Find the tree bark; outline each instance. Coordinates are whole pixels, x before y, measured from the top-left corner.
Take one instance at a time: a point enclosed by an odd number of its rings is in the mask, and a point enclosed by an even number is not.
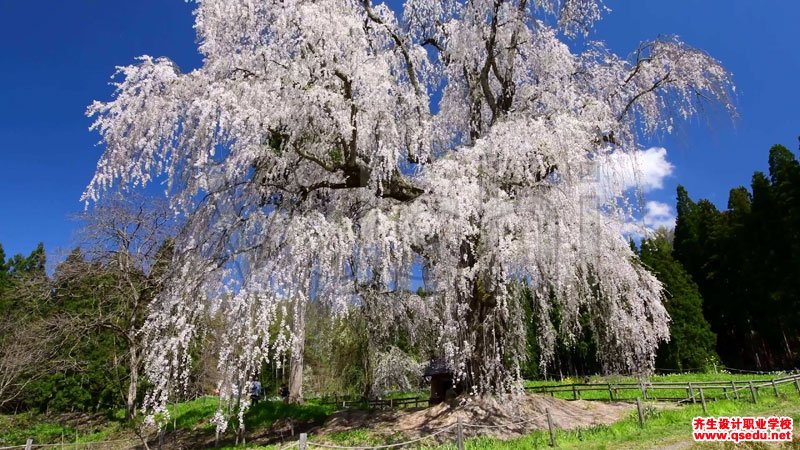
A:
[[[129,377],[128,391],[126,401],[126,407],[125,416],[126,420],[130,420],[135,416],[136,408],[136,403],[138,384],[138,354],[137,346],[131,342],[129,351],[130,357],[129,361],[130,379]]]
[[[510,371],[505,362],[497,363],[498,354],[503,360],[505,356],[503,348],[507,344],[498,341],[498,333],[505,334],[509,324],[498,317],[497,302],[493,288],[489,286],[483,274],[479,274],[465,284],[466,289],[454,288],[459,292],[461,303],[469,306],[463,325],[463,340],[472,344],[472,349],[466,361],[466,373],[461,388],[466,391],[475,387],[484,392],[499,394],[507,392],[507,387],[503,383]],[[461,258],[460,267],[473,269],[477,263],[477,257],[475,250],[479,244],[478,236],[468,236],[462,242],[460,250]]]
[[[303,379],[304,357],[305,333],[305,305],[299,305],[295,325],[295,338],[292,349],[290,368],[289,389],[289,402],[295,404],[303,403]]]

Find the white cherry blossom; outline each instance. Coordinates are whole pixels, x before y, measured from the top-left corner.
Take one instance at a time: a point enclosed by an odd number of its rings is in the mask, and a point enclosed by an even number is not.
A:
[[[235,399],[264,359],[277,358],[292,347],[292,319],[306,301],[326,302],[338,308],[367,301],[374,307],[370,326],[385,330],[399,326],[436,333],[439,352],[476,393],[506,393],[520,391],[519,367],[525,336],[521,308],[510,286],[525,279],[536,293],[536,311],[544,320],[538,336],[544,364],[552,355],[557,333],[578,334],[580,313],[588,312],[606,370],[648,370],[658,343],[669,336],[660,283],[640,265],[621,234],[627,199],[618,191],[611,200],[596,179],[609,155],[633,155],[642,136],[668,131],[710,101],[733,113],[731,77],[716,60],[672,37],[641,43],[628,59],[614,55],[598,42],[577,53],[571,49],[572,38],[585,39],[606,9],[599,0],[407,0],[403,12],[366,0],[198,0],[195,23],[203,66],[184,74],[169,58],[141,56],[136,64],[119,68],[114,98],[88,107],[105,149],[83,198],[91,202],[116,183],[130,189],[163,179],[171,206],[187,223],[176,241],[175,278],[155,303],[146,331],[151,341],[148,374],[154,387],[148,401],[152,411],[162,411],[171,394],[186,381],[190,346],[198,335],[198,319],[208,313],[223,314],[228,323],[220,358],[222,401]],[[404,295],[416,266],[423,267],[427,296]],[[561,330],[548,320],[558,307]],[[224,429],[228,421],[219,414],[214,423]]]

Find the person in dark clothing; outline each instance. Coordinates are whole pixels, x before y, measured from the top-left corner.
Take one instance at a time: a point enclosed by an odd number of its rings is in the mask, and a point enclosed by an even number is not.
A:
[[[253,405],[256,405],[260,399],[262,388],[260,381],[254,375],[251,380],[250,389],[250,397]]]
[[[280,392],[279,392],[284,402],[284,403],[288,403],[290,392],[288,387],[285,383],[281,385]]]

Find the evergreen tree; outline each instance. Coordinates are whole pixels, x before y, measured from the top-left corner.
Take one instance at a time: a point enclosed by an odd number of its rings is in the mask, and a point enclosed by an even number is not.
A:
[[[656,365],[660,368],[679,370],[690,370],[703,369],[718,358],[715,350],[716,338],[703,314],[702,305],[703,301],[697,286],[680,263],[673,258],[671,237],[666,229],[661,229],[652,237],[641,242],[640,259],[657,277],[663,283],[665,290],[665,305],[671,317],[670,330],[670,342],[660,344],[657,354]]]
[[[538,341],[539,328],[546,325],[538,308],[539,304],[528,284],[523,283],[514,285],[514,290],[524,312],[526,327],[526,360],[521,367],[522,375],[527,379],[537,379],[554,376],[561,378],[568,376],[584,376],[599,373],[603,370],[598,358],[597,341],[592,325],[590,315],[584,311],[580,315],[578,320],[580,329],[579,333],[572,335],[563,320],[559,308],[552,308],[547,319],[553,324],[557,333],[553,356],[546,365],[542,367],[541,347]]]
[[[67,346],[55,357],[64,363],[59,369],[43,377],[30,385],[26,393],[26,404],[39,410],[56,411],[72,410],[85,411],[116,408],[123,405],[120,388],[127,374],[126,365],[121,363],[127,350],[124,341],[115,338],[115,331],[105,326],[108,311],[103,296],[116,281],[112,273],[103,270],[100,264],[88,262],[80,248],[74,248],[63,263],[56,267],[52,284],[53,299],[52,314],[73,317],[73,325],[64,338]],[[124,317],[124,311],[120,311],[120,317]]]
[[[800,316],[799,310],[800,274],[800,164],[792,153],[783,146],[776,145],[769,150],[769,176],[757,171],[752,178],[752,194],[742,186],[731,190],[726,211],[720,212],[707,199],[694,203],[682,187],[678,188],[678,215],[675,236],[674,255],[685,267],[697,284],[704,299],[704,313],[718,339],[717,350],[725,363],[734,367],[762,370],[791,368],[799,365],[798,348],[800,344]]]
[[[53,357],[61,345],[64,330],[67,329],[61,317],[52,317],[51,312],[52,306],[50,297],[49,282],[44,268],[46,260],[43,244],[39,244],[36,249],[27,256],[19,254],[6,260],[4,252],[0,251],[0,410],[26,406],[26,394],[31,384],[52,372],[59,362]]]

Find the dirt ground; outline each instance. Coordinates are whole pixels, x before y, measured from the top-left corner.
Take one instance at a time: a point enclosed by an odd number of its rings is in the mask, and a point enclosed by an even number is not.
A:
[[[393,434],[400,433],[410,438],[427,435],[437,430],[457,423],[460,417],[466,435],[490,435],[505,439],[512,438],[536,430],[547,429],[546,411],[549,410],[555,427],[567,429],[580,428],[616,422],[628,414],[634,408],[631,404],[582,401],[568,401],[540,395],[529,394],[517,399],[480,398],[456,401],[452,404],[443,403],[430,408],[418,410],[390,410],[378,412],[352,411],[336,412],[315,434],[335,433],[360,428],[367,428],[378,434]],[[489,425],[493,428],[477,427],[471,425]]]
[[[274,443],[280,444],[295,440],[298,433],[307,432],[324,441],[324,435],[354,429],[367,429],[373,434],[397,437],[398,433],[409,439],[428,435],[445,427],[456,424],[461,419],[465,436],[489,435],[504,439],[509,439],[536,430],[547,429],[546,411],[549,410],[555,427],[567,429],[613,423],[630,413],[635,407],[629,404],[581,401],[567,401],[546,396],[529,394],[516,399],[484,398],[473,398],[456,400],[451,404],[444,403],[429,408],[375,411],[341,411],[335,413],[323,424],[282,419],[267,428],[247,432],[247,441],[263,444]],[[165,434],[163,444],[164,449],[214,448],[214,435],[207,432],[179,430]],[[100,415],[78,414],[66,414],[58,417],[66,423],[81,428],[85,434],[100,425],[104,418]],[[112,439],[121,441],[116,448],[144,448],[131,430],[121,430]],[[233,445],[236,439],[229,433],[221,439],[221,445]],[[152,438],[149,443],[152,448],[158,448],[158,439]],[[472,425],[492,426],[491,428],[470,426]],[[448,432],[441,436],[446,439]]]

